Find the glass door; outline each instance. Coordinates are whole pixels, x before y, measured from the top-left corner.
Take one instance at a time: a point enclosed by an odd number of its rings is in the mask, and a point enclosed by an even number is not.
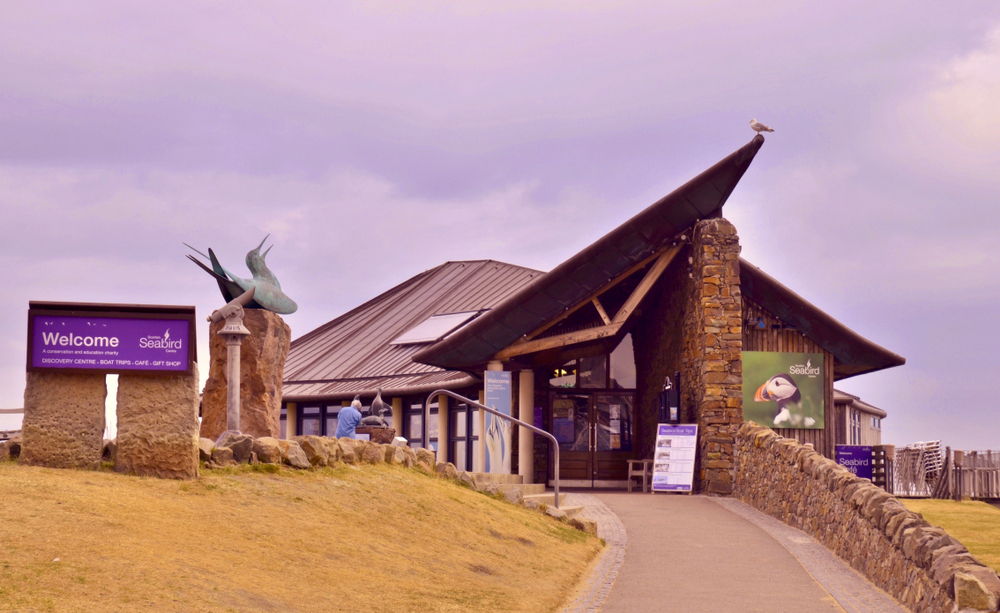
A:
[[[552,431],[560,446],[560,480],[570,487],[614,487],[627,479],[627,460],[632,457],[634,424],[634,397],[630,394],[566,394],[556,393],[551,397]]]

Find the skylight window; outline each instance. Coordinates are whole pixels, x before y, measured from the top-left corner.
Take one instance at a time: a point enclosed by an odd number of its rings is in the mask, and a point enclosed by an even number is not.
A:
[[[435,342],[444,338],[466,324],[479,314],[479,311],[464,312],[434,315],[425,320],[396,338],[390,344],[395,345],[414,344]]]

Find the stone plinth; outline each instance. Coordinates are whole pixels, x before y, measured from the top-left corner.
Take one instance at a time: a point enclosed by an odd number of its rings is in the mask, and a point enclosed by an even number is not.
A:
[[[21,462],[27,464],[64,468],[95,468],[100,466],[105,420],[106,375],[56,373],[52,372],[28,372],[24,397]]]
[[[115,471],[139,475],[165,478],[188,479],[197,477],[199,464],[198,409],[198,386],[197,365],[192,373],[179,376],[150,376],[120,374],[117,395],[117,413],[118,427]]]
[[[245,309],[244,324],[252,333],[241,342],[241,398],[240,431],[256,438],[265,437],[280,438],[280,412],[283,371],[289,348],[291,329],[278,314],[260,309]],[[227,342],[217,334],[225,322],[210,325],[210,375],[203,392],[201,436],[215,440],[226,430],[227,404]]]
[[[358,434],[368,434],[370,437],[370,441],[380,444],[391,444],[396,434],[396,430],[392,428],[377,427],[369,426],[359,426],[354,430]]]

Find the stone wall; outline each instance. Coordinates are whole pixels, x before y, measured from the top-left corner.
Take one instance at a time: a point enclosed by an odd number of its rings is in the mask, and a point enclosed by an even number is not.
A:
[[[651,457],[657,419],[658,395],[666,377],[681,372],[681,422],[699,424],[699,452],[697,457],[695,487],[699,491],[726,494],[731,492],[734,468],[733,447],[736,430],[742,422],[742,308],[739,272],[739,240],[734,226],[724,218],[699,221],[692,230],[691,244],[680,252],[648,297],[633,333],[637,380],[637,399],[639,428],[637,457]]]
[[[255,437],[280,437],[280,413],[284,364],[288,354],[291,332],[290,328],[279,315],[262,309],[245,309],[244,324],[252,334],[244,338],[241,346],[240,431]],[[203,392],[201,436],[215,440],[226,430],[227,406],[227,342],[217,334],[225,323],[221,321],[210,326],[209,336],[210,360],[210,373]]]
[[[120,374],[117,395],[117,451],[115,463],[115,471],[147,476],[181,479],[197,478],[199,465],[198,452],[198,370],[195,364],[191,372],[176,376],[149,376]]]
[[[26,377],[21,459],[22,463],[63,468],[96,468],[100,466],[105,417],[106,375],[57,373],[49,372],[29,372]]]
[[[735,496],[755,508],[810,534],[875,584],[915,612],[950,612],[960,609],[995,611],[1000,597],[1000,579],[995,572],[982,564],[942,529],[932,526],[919,515],[908,510],[894,497],[797,441],[781,437],[770,429],[746,421],[737,433]]]

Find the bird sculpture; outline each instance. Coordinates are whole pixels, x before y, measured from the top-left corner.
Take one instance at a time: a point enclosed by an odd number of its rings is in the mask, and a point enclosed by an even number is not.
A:
[[[810,427],[815,424],[815,419],[810,417],[803,417],[801,410],[801,393],[798,387],[789,375],[782,373],[772,376],[769,380],[759,387],[755,394],[754,399],[758,402],[773,401],[777,402],[777,409],[773,417],[773,424],[778,427],[787,422],[784,427]]]
[[[774,130],[768,126],[759,122],[755,118],[750,120],[750,125],[753,130],[758,133],[765,132],[774,132]]]
[[[251,302],[245,308],[260,308],[280,314],[291,314],[297,310],[297,304],[282,291],[279,281],[266,265],[265,259],[270,247],[262,255],[260,250],[267,239],[267,235],[258,247],[247,253],[245,261],[253,276],[248,280],[237,276],[222,266],[212,249],[208,248],[208,255],[184,243],[188,247],[210,262],[211,268],[190,254],[188,258],[216,279],[225,301],[230,302],[251,288],[255,288],[255,293]]]
[[[388,405],[381,399],[381,387],[379,387],[376,398],[374,399],[370,408],[370,415],[361,419],[361,425],[365,426],[384,427],[389,427],[388,423],[385,419],[385,413],[390,410]]]

